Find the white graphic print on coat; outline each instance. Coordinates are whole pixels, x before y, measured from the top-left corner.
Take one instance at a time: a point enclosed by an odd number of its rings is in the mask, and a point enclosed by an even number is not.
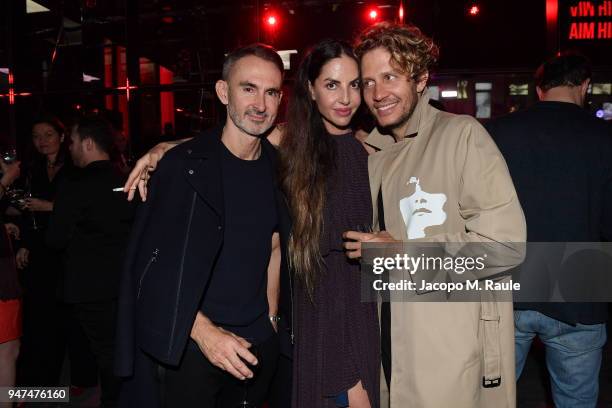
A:
[[[447,216],[443,209],[443,207],[447,199],[446,195],[442,193],[429,193],[421,189],[419,178],[411,177],[408,184],[416,183],[415,191],[413,194],[400,200],[400,210],[407,229],[407,234],[409,239],[424,238],[426,235],[424,229],[430,226],[441,225],[445,222]]]

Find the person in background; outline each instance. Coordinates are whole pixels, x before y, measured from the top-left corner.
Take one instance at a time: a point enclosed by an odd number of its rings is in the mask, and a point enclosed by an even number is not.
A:
[[[21,219],[21,239],[18,243],[16,262],[18,268],[23,270],[20,275],[23,291],[23,332],[22,345],[18,366],[18,385],[59,385],[61,370],[67,348],[70,361],[71,392],[76,396],[95,386],[98,381],[95,361],[83,332],[70,316],[58,297],[59,281],[63,270],[60,254],[45,243],[44,238],[59,186],[74,170],[68,147],[69,141],[63,124],[55,115],[43,114],[33,120],[31,141],[26,162],[26,170],[19,182],[26,196]]]
[[[113,145],[114,130],[108,122],[100,117],[81,117],[72,128],[71,135],[70,153],[75,166],[82,170],[71,175],[65,180],[57,193],[53,211],[46,232],[46,242],[50,246],[63,252],[64,274],[61,284],[62,300],[70,306],[72,316],[79,324],[86,336],[99,368],[101,384],[101,401],[103,407],[112,407],[118,404],[120,380],[113,373],[115,350],[115,334],[118,288],[119,278],[131,222],[131,206],[114,189],[123,183],[123,176],[113,167],[110,156]]]
[[[612,131],[603,121],[590,116],[583,108],[591,76],[591,64],[585,56],[574,54],[566,54],[551,59],[540,66],[535,75],[536,88],[539,100],[534,106],[491,121],[487,124],[487,128],[506,160],[527,220],[527,240],[534,242],[587,242],[612,241]],[[606,341],[606,322],[608,318],[608,305],[604,303],[516,303],[515,311],[516,378],[520,377],[533,339],[538,336],[546,348],[546,364],[550,375],[554,405],[559,408],[592,407],[597,406],[599,378],[603,347]],[[574,271],[582,275],[585,271]]]
[[[126,175],[130,172],[131,168],[131,158],[129,152],[128,146],[129,142],[128,136],[121,130],[116,130],[114,138],[114,153],[112,156],[114,164],[121,173]]]
[[[16,362],[19,354],[21,330],[21,293],[18,282],[17,271],[11,239],[19,239],[19,228],[13,224],[4,224],[3,215],[6,208],[6,192],[20,175],[20,162],[7,163],[0,157],[0,168],[2,174],[0,178],[0,387],[11,387],[15,386]],[[0,403],[1,408],[12,408],[12,403]]]
[[[32,126],[31,144],[29,152],[30,157],[26,159],[22,185],[26,198],[22,209],[21,235],[22,239],[16,257],[17,268],[24,270],[19,274],[23,290],[23,330],[22,347],[18,365],[18,385],[58,386],[66,347],[66,325],[65,314],[57,297],[58,282],[62,269],[59,255],[45,244],[44,237],[59,184],[72,169],[64,126],[56,117],[46,114],[34,119]]]

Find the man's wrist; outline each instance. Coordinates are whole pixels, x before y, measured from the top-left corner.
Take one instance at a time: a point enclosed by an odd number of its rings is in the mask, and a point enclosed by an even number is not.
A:
[[[279,315],[271,314],[269,315],[269,319],[272,323],[277,324],[281,319],[281,317]]]
[[[203,340],[202,336],[212,332],[219,329],[213,322],[202,313],[198,312],[194,321],[190,335],[193,340],[199,341]]]

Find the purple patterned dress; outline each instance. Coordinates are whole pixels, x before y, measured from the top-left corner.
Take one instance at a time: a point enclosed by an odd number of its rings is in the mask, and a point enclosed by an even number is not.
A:
[[[296,279],[294,364],[293,371],[293,408],[336,408],[335,397],[351,388],[360,380],[367,393],[373,408],[379,408],[379,383],[380,351],[378,317],[376,303],[361,303],[360,287],[361,283],[359,263],[348,259],[344,254],[342,233],[349,230],[357,230],[372,223],[372,209],[367,166],[367,153],[359,141],[351,134],[331,137],[336,141],[336,168],[327,183],[326,198],[324,212],[324,227],[321,239],[321,253],[324,259],[324,265],[320,273],[314,293],[314,303],[310,301],[304,287]]]

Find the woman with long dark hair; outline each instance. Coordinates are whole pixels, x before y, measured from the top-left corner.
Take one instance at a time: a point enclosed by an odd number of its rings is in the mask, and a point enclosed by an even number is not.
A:
[[[289,260],[296,277],[295,290],[295,341],[293,371],[293,408],[320,407],[377,407],[379,403],[379,343],[376,304],[361,302],[359,264],[347,260],[343,250],[342,233],[347,230],[367,228],[373,218],[367,168],[367,153],[350,128],[352,118],[360,104],[360,95],[358,63],[350,45],[337,41],[324,41],[311,48],[298,69],[295,81],[293,97],[288,106],[287,123],[281,145],[281,177],[293,216],[293,228],[289,249]]]

